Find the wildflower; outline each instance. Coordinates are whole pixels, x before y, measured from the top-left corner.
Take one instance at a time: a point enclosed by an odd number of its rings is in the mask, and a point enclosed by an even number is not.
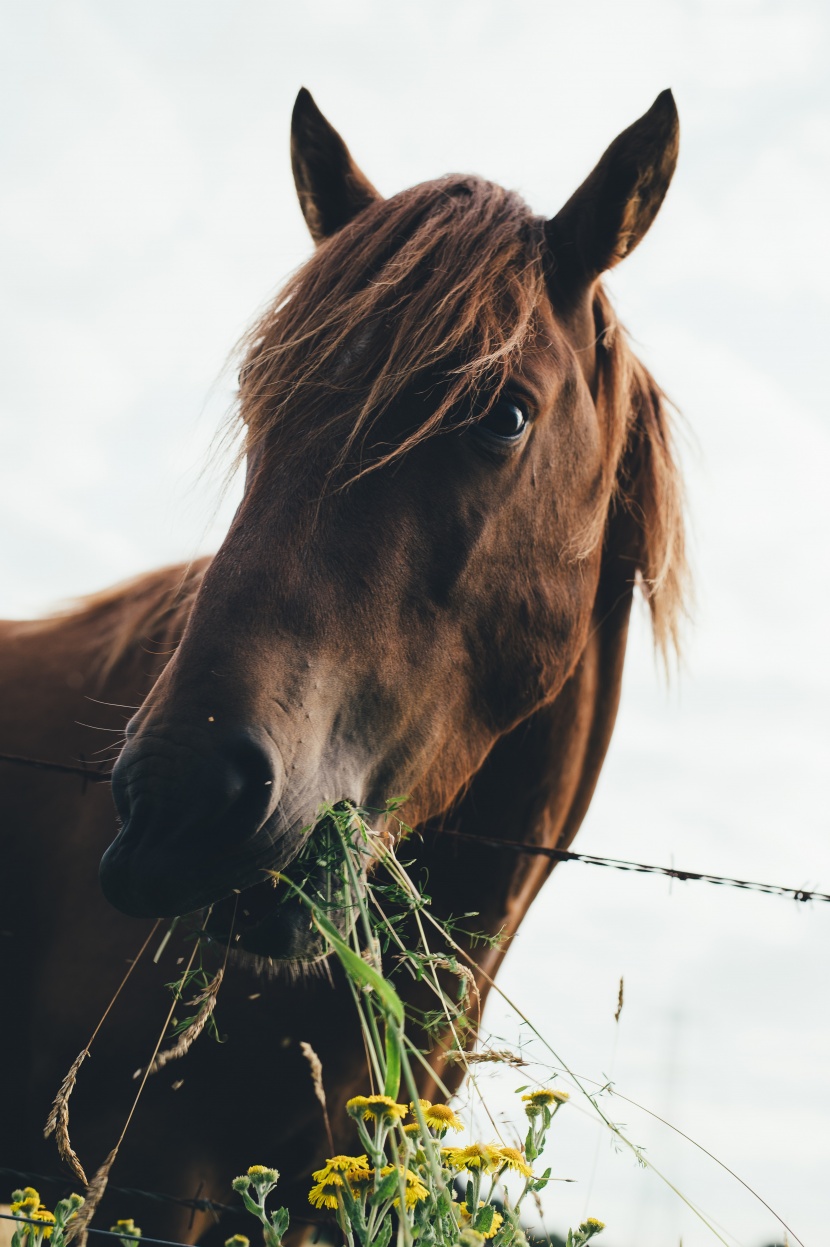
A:
[[[493,1211],[492,1220],[488,1229],[476,1231],[482,1234],[485,1239],[493,1238],[503,1223],[503,1215],[495,1209]],[[462,1218],[462,1225],[471,1221],[471,1215],[465,1203],[462,1203],[458,1208]],[[479,1201],[479,1209],[485,1206],[484,1201]]]
[[[344,1178],[337,1173],[331,1172],[324,1179],[319,1181],[309,1192],[308,1199],[313,1206],[320,1209],[325,1208],[333,1209],[338,1207],[338,1193],[344,1185]]]
[[[519,1173],[526,1178],[532,1177],[532,1171],[520,1150],[512,1147],[506,1146],[498,1149],[501,1160],[505,1167]]]
[[[368,1190],[372,1183],[374,1178],[374,1169],[357,1169],[346,1172],[344,1176],[349,1187],[353,1194],[358,1197],[362,1195]]]
[[[383,1095],[355,1096],[346,1103],[346,1111],[355,1118],[362,1116],[364,1120],[385,1120],[391,1123],[404,1117],[407,1112],[407,1106],[396,1103],[391,1097]]]
[[[536,1091],[531,1091],[531,1095],[523,1095],[521,1099],[527,1101],[526,1113],[528,1117],[535,1117],[541,1109],[545,1109],[552,1104],[561,1105],[572,1098],[566,1091],[557,1091],[549,1087],[541,1087]]]
[[[21,1190],[16,1190],[12,1193],[13,1197],[11,1208],[12,1213],[22,1212],[24,1216],[28,1216],[30,1212],[38,1209],[41,1205],[40,1195],[34,1187],[26,1187]]]
[[[232,1237],[225,1241],[224,1247],[250,1247],[250,1241],[246,1236],[239,1234],[232,1235]]]
[[[463,1148],[441,1148],[441,1154],[442,1158],[447,1166],[454,1169],[465,1169],[471,1172],[475,1171],[492,1172],[501,1167],[501,1161],[500,1150],[494,1146],[476,1143]]]
[[[313,1173],[314,1179],[318,1182],[324,1182],[332,1174],[349,1174],[359,1172],[369,1172],[368,1157],[364,1155],[358,1157],[342,1155],[338,1155],[327,1160],[324,1168]]]
[[[274,1185],[279,1181],[279,1170],[261,1165],[251,1165],[247,1171],[247,1176],[253,1185],[258,1189]]]
[[[579,1233],[584,1236],[582,1242],[587,1242],[592,1236],[601,1232],[606,1227],[604,1223],[595,1218],[590,1217],[580,1224],[579,1229]]]
[[[459,1131],[463,1128],[462,1124],[451,1108],[444,1104],[432,1104],[426,1100],[420,1099],[418,1102],[427,1126],[436,1131],[441,1138],[447,1130]],[[415,1115],[415,1107],[414,1103],[409,1107]]]
[[[112,1233],[117,1233],[126,1238],[139,1238],[142,1234],[141,1228],[136,1226],[133,1218],[119,1220],[109,1228]]]
[[[429,1192],[416,1173],[407,1168],[388,1165],[381,1169],[380,1174],[383,1179],[396,1169],[405,1177],[405,1199],[407,1208],[411,1208],[429,1197]],[[393,1201],[394,1206],[399,1206],[399,1198]]]
[[[417,1135],[421,1131],[418,1121],[405,1125],[403,1128],[404,1133],[408,1135]]]
[[[54,1214],[42,1205],[36,1209],[29,1210],[27,1214],[29,1220],[46,1224],[43,1232],[44,1238],[49,1239],[52,1235],[55,1218]]]

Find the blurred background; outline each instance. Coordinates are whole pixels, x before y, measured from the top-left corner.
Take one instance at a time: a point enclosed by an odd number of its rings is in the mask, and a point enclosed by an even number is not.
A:
[[[510,7],[485,0],[311,0],[303,5],[251,0],[6,0],[0,15],[0,267],[0,614],[23,617],[153,566],[216,548],[233,510],[239,484],[220,499],[221,467],[207,467],[209,446],[234,394],[227,356],[246,324],[311,249],[290,181],[287,126],[296,89],[306,84],[383,193],[450,171],[475,171],[520,190],[537,212],[555,213],[615,136],[671,85],[682,117],[681,159],[673,187],[649,238],[607,283],[641,355],[682,411],[697,600],[682,669],[667,686],[657,669],[643,612],[635,620],[618,727],[596,797],[576,846],[581,851],[830,890],[827,639],[830,430],[825,400],[830,264],[826,225],[830,188],[829,9],[814,0],[514,0]],[[776,1208],[808,1247],[827,1241],[826,1183],[830,1160],[830,906],[567,864],[558,868],[513,944],[500,982],[572,1068],[662,1115],[719,1157]],[[607,1222],[608,1247],[692,1247],[718,1241],[671,1190],[612,1143],[575,1100],[560,1116],[547,1160],[561,1179],[545,1193],[546,1225],[557,1233],[589,1213]],[[751,1247],[784,1242],[784,1233],[764,1207],[702,1154],[627,1102],[606,1096],[605,1110],[730,1243]],[[510,1043],[523,1039],[514,1017],[493,999],[487,1026]],[[521,1074],[491,1073],[493,1103],[506,1112]],[[625,976],[625,1007],[615,1023],[619,977]]]

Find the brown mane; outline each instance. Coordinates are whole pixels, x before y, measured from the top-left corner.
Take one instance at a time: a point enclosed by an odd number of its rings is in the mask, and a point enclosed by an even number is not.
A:
[[[98,655],[97,669],[99,681],[104,681],[138,642],[171,644],[178,640],[210,559],[202,558],[190,563],[171,565],[143,574],[74,601],[50,614],[44,624],[67,619],[81,626],[89,649]]]
[[[544,220],[533,215],[518,195],[477,177],[452,176],[415,187],[371,206],[316,250],[242,342],[246,353],[241,373],[240,411],[247,428],[247,450],[252,450],[301,415],[301,436],[282,440],[283,453],[304,458],[318,443],[339,446],[337,466],[342,466],[388,408],[418,380],[428,381],[441,369],[443,383],[424,425],[372,462],[374,468],[402,454],[440,428],[450,413],[469,400],[489,402],[504,384],[531,329],[544,288]]]

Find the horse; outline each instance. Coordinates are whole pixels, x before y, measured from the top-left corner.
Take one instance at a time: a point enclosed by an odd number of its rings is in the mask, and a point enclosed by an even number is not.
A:
[[[299,1044],[306,1040],[320,1056],[336,1149],[350,1150],[345,1100],[368,1089],[364,1049],[344,977],[320,956],[301,910],[263,881],[302,852],[323,802],[383,809],[388,798],[407,793],[413,870],[427,874],[435,914],[479,912],[474,925],[505,940],[470,950],[482,1000],[511,938],[551,870],[550,860],[513,851],[514,842],[567,849],[588,809],[615,723],[634,591],[646,598],[658,648],[676,644],[685,588],[682,487],[666,400],[619,326],[601,278],[640,243],[661,206],[676,164],[679,120],[670,91],[616,138],[583,183],[553,218],[534,215],[518,195],[475,176],[447,175],[384,200],[355,162],[342,138],[303,89],[292,113],[291,154],[297,193],[316,250],[243,340],[237,405],[245,466],[244,496],[215,557],[154,571],[41,620],[2,623],[0,730],[4,888],[2,952],[8,1023],[2,1027],[0,1165],[54,1174],[57,1156],[41,1132],[54,1092],[156,920],[201,912],[220,928],[234,906],[236,936],[216,1012],[227,1042],[198,1041],[184,1061],[151,1078],[112,1172],[111,1184],[227,1200],[230,1180],[255,1160],[281,1169],[280,1197],[300,1219],[309,1215],[308,1176],[327,1146],[322,1116]],[[132,1071],[146,1064],[169,1000],[163,981],[177,976],[172,943],[159,962],[141,960],[79,1074],[72,1102],[72,1144],[89,1168],[102,1161],[118,1136],[133,1094]],[[190,1243],[215,1233],[208,1213],[108,1193],[100,1215],[136,1215],[146,1232]],[[96,755],[104,728],[122,740],[110,786],[85,782],[72,768]],[[438,1043],[419,1075],[421,1095],[436,1096],[437,1077],[457,1088],[461,1075]],[[51,770],[14,765],[7,755],[45,760]],[[402,988],[408,1005],[424,1005],[415,982]]]

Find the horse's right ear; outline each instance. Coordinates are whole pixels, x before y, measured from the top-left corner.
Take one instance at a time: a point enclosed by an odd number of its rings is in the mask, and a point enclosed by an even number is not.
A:
[[[554,218],[546,224],[547,243],[553,262],[553,290],[566,298],[584,291],[598,277],[630,253],[642,239],[656,216],[670,183],[676,165],[679,140],[679,121],[672,93],[668,90],[661,93],[648,111],[615,139],[592,172]]]
[[[354,162],[343,140],[320,111],[308,90],[301,87],[293,109],[291,131],[291,156],[293,173],[301,209],[313,239],[318,244],[336,232],[350,221],[363,209],[382,197]]]

